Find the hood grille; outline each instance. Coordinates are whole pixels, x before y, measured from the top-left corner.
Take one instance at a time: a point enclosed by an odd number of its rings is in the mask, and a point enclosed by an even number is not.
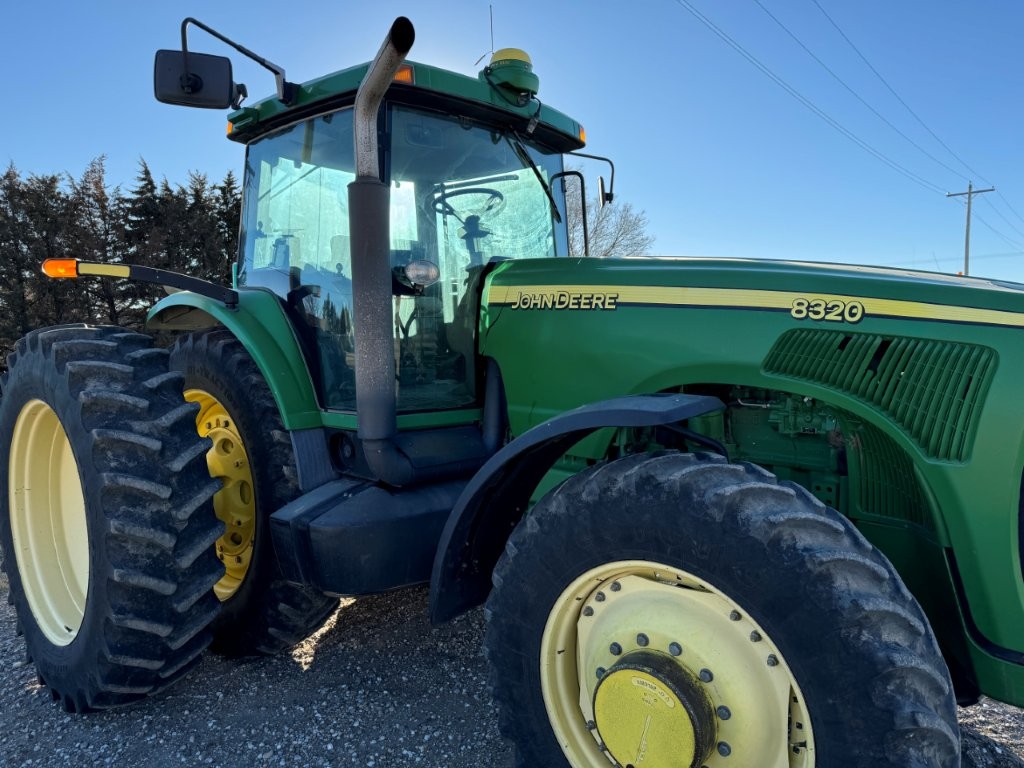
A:
[[[849,395],[876,407],[902,428],[928,456],[943,460],[965,461],[969,456],[981,408],[997,363],[997,355],[991,348],[969,344],[881,335],[799,329],[787,332],[777,341],[764,362],[765,372],[811,382]]]

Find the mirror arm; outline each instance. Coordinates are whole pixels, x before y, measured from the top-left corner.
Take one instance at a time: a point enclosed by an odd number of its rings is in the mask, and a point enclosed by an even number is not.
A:
[[[610,182],[608,192],[604,195],[604,199],[600,201],[601,205],[612,202],[614,195],[614,183],[615,167],[613,161],[606,157],[583,153],[576,151],[572,151],[565,154],[606,162],[611,167],[610,178]]]
[[[196,19],[192,17],[186,17],[181,24],[181,35],[184,70],[184,78],[183,89],[190,94],[196,85],[188,67],[187,28],[188,24],[193,24],[216,38],[229,45],[245,56],[253,60],[265,68],[274,73],[278,99],[287,105],[293,104],[297,94],[297,88],[295,84],[286,80],[284,69],[249,50]],[[244,91],[244,86],[239,86],[240,91]]]

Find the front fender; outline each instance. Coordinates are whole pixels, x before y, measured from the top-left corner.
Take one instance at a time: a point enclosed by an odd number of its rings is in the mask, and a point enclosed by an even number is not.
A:
[[[154,305],[147,316],[147,327],[152,330],[192,331],[221,326],[231,331],[247,350],[262,373],[276,401],[285,427],[291,431],[322,426],[313,382],[292,326],[285,313],[277,296],[268,291],[259,289],[238,289],[238,306],[231,308],[211,298],[187,291],[172,294]]]
[[[725,408],[722,402],[714,397],[679,394],[656,394],[621,397],[590,404],[559,415],[527,431],[500,450],[477,472],[459,498],[444,528],[435,558],[431,581],[430,612],[433,623],[446,621],[483,602],[489,593],[491,573],[503,550],[508,537],[527,509],[533,490],[558,459],[580,440],[597,430],[608,427],[637,428],[672,424]]]

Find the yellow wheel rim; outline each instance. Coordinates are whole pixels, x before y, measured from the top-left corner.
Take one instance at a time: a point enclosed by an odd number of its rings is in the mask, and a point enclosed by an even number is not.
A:
[[[223,488],[215,494],[213,501],[216,515],[225,525],[225,533],[216,541],[216,553],[225,566],[225,575],[214,585],[214,592],[221,601],[229,599],[241,587],[251,563],[256,533],[256,510],[252,472],[248,457],[236,424],[221,402],[211,394],[199,389],[188,389],[184,394],[186,400],[201,405],[197,418],[197,429],[201,437],[208,437],[214,442],[207,454],[207,464],[211,476],[222,480]]]
[[[815,752],[811,722],[803,694],[782,653],[759,624],[739,604],[715,586],[680,569],[647,561],[620,561],[606,564],[582,574],[558,597],[550,613],[542,639],[540,665],[542,692],[550,723],[568,761],[575,768],[606,768],[610,765],[637,768],[677,768],[754,765],[764,768],[814,768]]]
[[[9,464],[9,508],[16,562],[23,590],[36,624],[50,642],[58,646],[66,646],[76,638],[83,622],[89,582],[89,542],[84,497],[77,463],[66,433],[53,409],[41,400],[31,400],[21,409],[13,431]]]

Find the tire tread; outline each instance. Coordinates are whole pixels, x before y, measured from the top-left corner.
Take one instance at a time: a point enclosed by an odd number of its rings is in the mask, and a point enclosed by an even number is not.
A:
[[[39,668],[39,676],[69,713],[123,706],[175,683],[210,642],[209,623],[218,610],[210,576],[221,568],[212,551],[206,556],[175,561],[170,555],[180,543],[207,540],[221,525],[213,514],[209,478],[198,464],[174,463],[176,457],[206,450],[194,427],[184,428],[178,414],[196,409],[182,400],[180,376],[168,376],[166,351],[154,348],[151,337],[115,327],[71,325],[34,331],[18,342],[8,361],[10,368],[1,385],[5,399],[11,387],[46,378],[78,422],[65,425],[84,476],[90,476],[101,511],[90,513],[90,538],[110,562],[105,574],[94,561],[90,576],[105,579],[102,588],[90,589],[91,604],[76,645],[83,644],[84,657],[73,670]],[[32,621],[16,569],[10,569],[9,535],[3,534],[3,563],[20,619]],[[188,612],[175,607],[185,593],[192,595]],[[185,632],[192,642],[175,645],[168,640]],[[46,654],[29,652],[39,665]]]
[[[652,523],[654,514],[634,499],[670,499],[676,508],[701,509],[700,513],[718,525],[727,515],[743,533],[758,541],[799,557],[811,587],[828,603],[842,607],[843,625],[834,629],[853,641],[872,667],[866,678],[870,698],[891,716],[883,750],[867,747],[872,757],[851,758],[849,765],[934,766],[953,768],[959,765],[959,744],[954,697],[949,675],[923,612],[909,593],[891,564],[844,518],[796,484],[779,482],[761,467],[700,454],[663,452],[631,456],[599,465],[571,477],[545,496],[514,530],[493,573],[493,589],[485,610],[485,653],[490,663],[490,679],[502,734],[516,745],[517,766],[553,765],[561,751],[551,735],[538,735],[538,716],[524,717],[524,702],[532,693],[525,688],[524,662],[515,645],[539,631],[526,625],[523,607],[540,600],[532,583],[544,579],[546,564],[562,554],[568,524],[581,551],[601,551],[614,544],[606,541],[593,518],[595,505],[629,511],[635,518],[630,533]]]

